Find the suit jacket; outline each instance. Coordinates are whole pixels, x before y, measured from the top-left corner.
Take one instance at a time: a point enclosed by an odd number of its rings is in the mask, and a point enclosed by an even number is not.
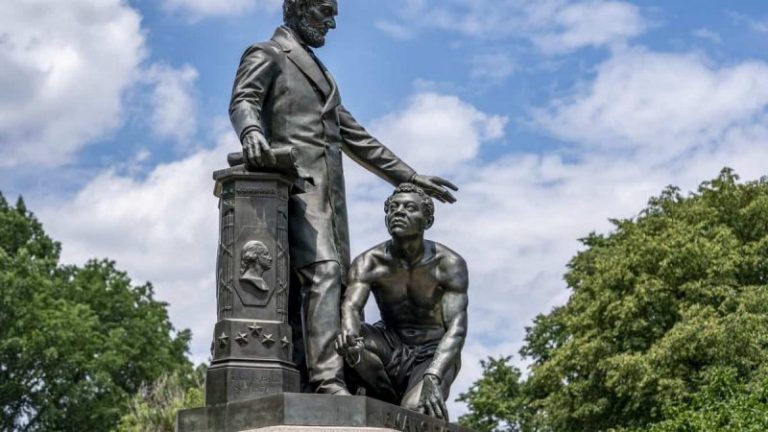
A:
[[[297,150],[297,161],[313,178],[314,186],[308,184],[306,193],[291,196],[289,203],[289,228],[290,258],[294,267],[299,268],[313,263],[330,260],[340,262],[344,276],[349,264],[349,235],[342,161],[342,151],[370,171],[394,185],[407,181],[416,173],[364,129],[341,104],[339,91],[331,75],[288,27],[280,26],[275,32],[271,40],[253,45],[244,52],[235,80],[230,107],[230,117],[235,130],[241,140],[248,131],[257,129],[263,132],[273,149],[291,145]]]

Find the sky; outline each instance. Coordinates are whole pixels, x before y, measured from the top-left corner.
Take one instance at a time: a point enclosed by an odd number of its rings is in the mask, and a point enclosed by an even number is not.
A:
[[[610,218],[633,218],[669,184],[690,192],[728,165],[746,181],[765,176],[768,153],[768,4],[764,0],[652,1],[587,0],[339,0],[338,28],[328,35],[326,46],[316,51],[338,82],[343,103],[364,126],[421,174],[445,176],[461,187],[456,205],[437,204],[435,225],[426,235],[465,256],[470,270],[469,333],[452,398],[481,376],[480,359],[513,354],[515,365],[527,366],[516,354],[534,317],[566,302],[569,292],[563,278],[569,259],[580,250],[579,237],[611,231]],[[214,274],[218,221],[211,172],[226,166],[226,153],[240,149],[227,117],[230,89],[241,54],[250,44],[269,39],[281,20],[281,0],[17,0],[0,2],[0,190],[11,201],[21,194],[52,237],[63,243],[63,262],[81,264],[91,258],[110,257],[138,283],[152,281],[158,298],[167,302],[174,326],[193,330],[191,354],[196,361],[207,361],[215,314]],[[382,204],[392,188],[348,159],[345,163],[353,256],[387,238]],[[450,402],[453,417],[466,411],[462,403]]]

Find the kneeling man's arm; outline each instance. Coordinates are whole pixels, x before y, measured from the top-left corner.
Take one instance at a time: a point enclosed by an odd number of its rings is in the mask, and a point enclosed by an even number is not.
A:
[[[359,338],[360,332],[362,312],[371,292],[370,284],[365,279],[365,265],[366,260],[362,256],[355,259],[351,267],[349,274],[349,284],[346,289],[345,294],[341,308],[341,334],[337,337],[336,348],[343,355],[352,350],[359,349],[360,342]]]
[[[443,317],[446,332],[438,346],[431,364],[425,373],[437,376],[441,380],[445,377],[448,371],[457,361],[464,344],[467,332],[468,278],[466,263],[461,257],[455,256],[447,260],[445,268],[446,274],[443,284],[444,293],[442,301]]]

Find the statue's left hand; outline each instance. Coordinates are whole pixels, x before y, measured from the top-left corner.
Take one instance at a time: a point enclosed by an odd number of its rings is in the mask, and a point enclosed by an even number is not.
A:
[[[445,203],[453,203],[457,200],[448,189],[452,189],[454,191],[458,191],[458,187],[449,181],[437,176],[428,176],[416,174],[412,177],[411,182],[417,186],[421,187],[427,193],[434,198]]]
[[[424,376],[418,407],[420,412],[444,421],[448,422],[448,412],[443,397],[439,379],[437,376],[430,374],[425,374]]]

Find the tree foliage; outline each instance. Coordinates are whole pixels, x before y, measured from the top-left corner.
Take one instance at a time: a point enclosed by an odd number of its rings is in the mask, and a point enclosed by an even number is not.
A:
[[[565,278],[572,292],[568,303],[537,319],[527,331],[526,342],[520,353],[531,361],[530,375],[516,386],[517,401],[512,404],[524,408],[510,417],[514,422],[523,413],[530,416],[525,430],[538,431],[733,431],[768,430],[768,253],[768,179],[741,184],[733,172],[725,168],[717,179],[703,183],[696,192],[684,197],[674,186],[649,201],[649,205],[634,219],[612,221],[616,228],[608,235],[591,234],[581,241],[586,246],[569,264]],[[504,422],[497,422],[494,428],[503,430]],[[493,371],[487,368],[481,383]]]
[[[155,300],[151,284],[133,285],[126,274],[116,269],[114,262],[93,260],[81,267],[59,265],[60,245],[49,238],[20,198],[15,207],[9,205],[0,194],[0,406],[2,410],[0,430],[45,431],[110,430],[126,410],[130,395],[135,394],[144,383],[154,381],[164,373],[192,368],[186,357],[190,335],[187,330],[175,333],[167,315],[166,304]]]
[[[181,409],[202,406],[204,402],[204,380],[206,369],[202,364],[193,373],[185,375],[179,372],[163,375],[151,385],[143,385],[131,399],[128,413],[121,418],[116,432],[175,432],[176,412]]]
[[[457,400],[467,403],[470,412],[460,417],[459,422],[464,426],[480,432],[503,431],[514,432],[525,431],[530,420],[523,404],[521,376],[520,370],[510,365],[510,357],[496,359],[492,358],[480,362],[484,372],[480,380],[474,383],[466,393],[460,394]]]

